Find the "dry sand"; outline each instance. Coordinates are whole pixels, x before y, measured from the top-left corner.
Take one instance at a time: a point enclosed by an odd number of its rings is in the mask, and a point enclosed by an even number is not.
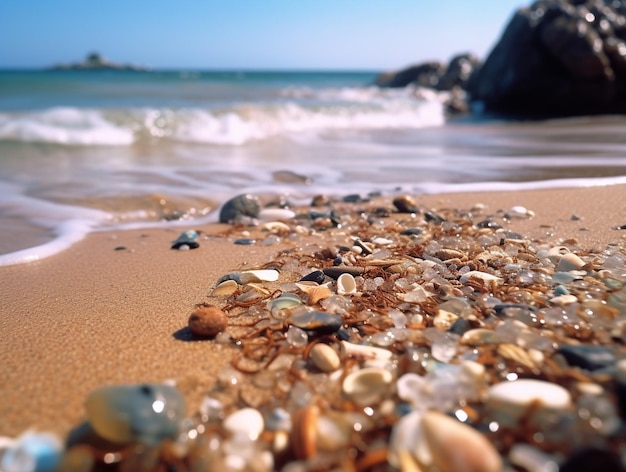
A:
[[[185,252],[170,250],[170,245],[181,230],[156,230],[93,234],[62,254],[27,265],[0,267],[0,288],[2,299],[0,318],[0,435],[15,436],[31,426],[64,434],[84,418],[83,402],[88,392],[101,384],[175,380],[188,399],[190,412],[196,408],[203,393],[210,388],[221,369],[228,364],[237,349],[210,341],[187,341],[181,338],[194,305],[205,301],[216,281],[223,274],[247,266],[252,267],[272,260],[282,246],[235,246],[231,240],[217,238],[203,241],[199,249]],[[626,232],[614,228],[626,224],[626,185],[579,189],[438,195],[416,197],[418,203],[430,208],[470,208],[478,202],[487,205],[486,215],[522,204],[537,214],[533,219],[511,221],[507,227],[529,237],[554,242],[575,237],[585,249],[602,249],[609,243],[626,244]],[[224,232],[226,224],[195,228],[209,233]],[[318,240],[323,245],[323,232]],[[126,250],[114,250],[123,245]]]

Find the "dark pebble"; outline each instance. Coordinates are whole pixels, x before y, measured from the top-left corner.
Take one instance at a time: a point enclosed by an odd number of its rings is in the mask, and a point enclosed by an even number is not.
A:
[[[413,199],[407,195],[403,195],[395,198],[392,202],[396,209],[401,213],[419,213],[419,209],[417,205]]]
[[[336,280],[340,275],[344,273],[348,273],[354,276],[362,275],[364,271],[363,267],[349,266],[338,266],[334,267],[330,267],[323,269],[324,274]]]
[[[220,212],[219,221],[222,223],[227,223],[239,221],[245,218],[258,218],[260,210],[260,205],[257,197],[249,194],[243,194],[235,197],[227,201],[222,207]]]
[[[490,219],[486,219],[486,220],[481,221],[475,225],[479,228],[483,228],[500,229],[503,227],[500,224],[495,221]]]
[[[292,316],[290,320],[290,324],[299,328],[318,334],[330,334],[336,332],[341,328],[343,321],[342,316],[330,313],[317,311],[312,312],[305,312]]]
[[[369,202],[369,200],[370,199],[361,197],[359,194],[349,194],[351,195],[347,195],[342,198],[342,201],[346,203],[360,203]]]
[[[325,281],[325,276],[324,272],[320,271],[319,269],[308,274],[300,279],[299,281],[312,281],[321,284]]]
[[[338,266],[342,264],[343,263],[343,259],[341,255],[337,255],[337,257],[333,260],[333,264],[334,266]]]
[[[190,248],[190,249],[194,249],[199,247],[199,243],[197,242],[198,232],[191,230],[182,233],[175,242],[171,246],[172,249],[178,249],[182,246],[186,246]]]
[[[426,212],[424,215],[425,220],[436,225],[439,225],[446,221],[444,218],[432,212]]]
[[[462,336],[466,332],[472,329],[472,325],[467,319],[463,318],[458,318],[452,325],[449,330],[449,332]]]
[[[122,251],[128,249],[124,246],[118,246],[113,249],[116,251]]]
[[[252,245],[256,243],[256,241],[255,239],[247,238],[240,238],[236,240],[235,239],[234,244],[239,245]]]
[[[613,352],[604,346],[586,345],[566,345],[560,347],[556,352],[562,355],[567,361],[569,365],[583,368],[590,371],[596,370],[613,365],[617,362],[617,358]]]
[[[409,236],[418,235],[423,233],[423,229],[417,228],[409,228],[411,229],[407,229],[400,232],[401,235],[405,235]]]
[[[575,452],[563,463],[559,467],[559,472],[585,472],[592,471],[615,472],[625,472],[625,469],[621,462],[620,458],[616,453],[597,447],[590,447]]]

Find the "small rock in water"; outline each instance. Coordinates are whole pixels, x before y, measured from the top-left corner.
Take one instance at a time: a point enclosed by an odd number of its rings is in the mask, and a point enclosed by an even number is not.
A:
[[[219,221],[222,223],[226,223],[237,222],[249,218],[253,219],[258,217],[260,212],[260,206],[258,197],[248,194],[244,194],[235,197],[227,201],[220,210]]]
[[[86,401],[86,410],[89,423],[95,432],[102,438],[115,443],[122,444],[138,442],[150,445],[156,445],[166,438],[175,439],[178,433],[180,421],[184,418],[186,411],[184,399],[178,390],[172,386],[159,384],[127,384],[101,387],[91,392]]]
[[[199,243],[197,242],[198,234],[195,230],[189,230],[182,233],[172,245],[171,248],[174,249],[185,250],[199,248]]]
[[[194,335],[202,337],[213,337],[226,329],[228,323],[226,315],[222,310],[215,306],[210,305],[208,306],[202,306],[196,309],[190,316],[188,322],[189,328]]]

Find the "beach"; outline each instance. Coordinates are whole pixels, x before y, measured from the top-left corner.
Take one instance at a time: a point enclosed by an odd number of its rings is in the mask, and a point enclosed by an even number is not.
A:
[[[276,246],[237,246],[223,233],[230,228],[225,223],[193,227],[204,235],[223,235],[201,240],[199,249],[188,251],[170,250],[170,244],[179,235],[176,229],[158,229],[95,233],[60,254],[32,263],[0,268],[0,280],[3,293],[0,352],[3,381],[0,386],[0,435],[16,436],[30,427],[63,435],[85,419],[84,401],[90,391],[103,384],[174,381],[187,400],[190,415],[196,411],[203,397],[214,385],[219,374],[237,354],[239,348],[212,340],[188,341],[184,333],[189,315],[197,304],[208,302],[225,305],[225,300],[210,298],[211,291],[221,276],[232,271],[259,267],[275,259],[280,249],[297,248],[302,238],[285,240]],[[600,253],[608,243],[618,247],[624,255],[625,232],[614,228],[626,223],[625,186],[600,187],[516,192],[488,192],[414,196],[419,205],[437,211],[443,208],[469,209],[483,203],[485,215],[498,215],[515,205],[522,205],[536,214],[532,218],[507,220],[505,228],[554,245],[575,238],[580,248]],[[321,231],[310,237],[323,248],[326,234]]]

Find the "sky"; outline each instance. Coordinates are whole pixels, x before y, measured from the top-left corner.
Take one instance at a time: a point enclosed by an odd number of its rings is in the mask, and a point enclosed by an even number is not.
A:
[[[7,0],[0,2],[0,68],[40,68],[58,63],[80,61],[90,52],[98,52],[111,61],[136,64],[155,68],[198,69],[271,69],[382,70],[395,69],[429,60],[446,61],[458,53],[471,52],[484,59],[499,37],[515,10],[529,4],[530,0],[181,0],[109,0],[97,2],[81,0]]]

